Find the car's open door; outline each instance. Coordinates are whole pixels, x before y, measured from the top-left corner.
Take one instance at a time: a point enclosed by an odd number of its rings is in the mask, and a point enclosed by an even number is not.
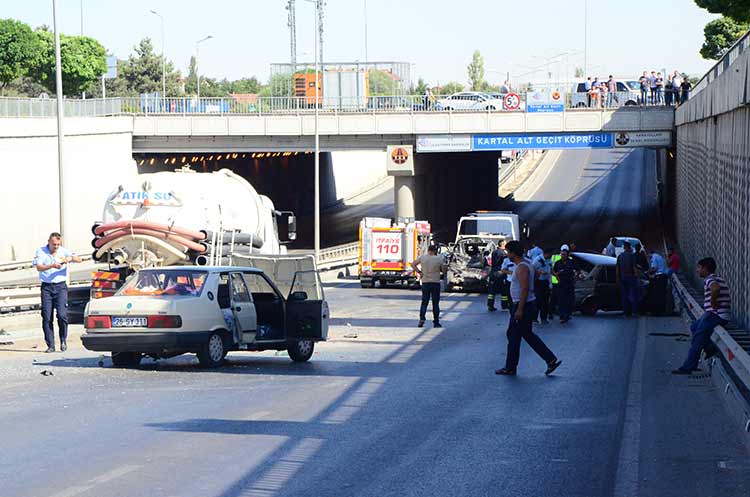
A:
[[[317,271],[307,270],[295,272],[287,300],[286,310],[287,314],[286,318],[287,338],[293,340],[327,340],[330,313],[324,294],[322,285]]]

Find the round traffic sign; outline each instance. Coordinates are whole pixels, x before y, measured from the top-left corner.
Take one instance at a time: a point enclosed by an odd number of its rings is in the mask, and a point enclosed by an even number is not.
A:
[[[503,99],[503,104],[506,110],[515,110],[520,107],[521,99],[520,95],[516,93],[507,93]]]

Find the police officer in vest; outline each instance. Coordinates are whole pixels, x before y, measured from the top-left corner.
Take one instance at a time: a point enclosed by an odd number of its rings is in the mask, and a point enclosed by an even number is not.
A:
[[[490,255],[490,263],[488,279],[488,294],[487,303],[488,311],[493,312],[497,310],[495,306],[496,295],[501,292],[504,276],[501,271],[501,267],[505,258],[505,253],[503,247],[499,246],[494,249]]]

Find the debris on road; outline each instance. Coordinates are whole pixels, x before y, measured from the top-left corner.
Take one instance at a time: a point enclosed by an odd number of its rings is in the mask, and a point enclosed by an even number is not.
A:
[[[342,337],[345,338],[354,339],[358,338],[358,335],[354,333],[348,333],[350,334],[346,334]]]
[[[54,374],[52,371],[48,370],[44,370],[40,372],[41,375],[46,376],[54,376]]]

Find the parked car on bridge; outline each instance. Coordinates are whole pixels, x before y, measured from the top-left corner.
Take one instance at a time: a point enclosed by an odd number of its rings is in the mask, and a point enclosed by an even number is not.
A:
[[[639,101],[640,90],[635,90],[631,83],[638,83],[635,81],[622,81],[618,80],[616,83],[617,90],[615,94],[616,98],[614,104],[616,107],[627,106],[633,106],[638,105]],[[586,81],[580,81],[573,84],[571,95],[571,100],[570,105],[574,108],[583,108],[589,106],[589,97],[585,87]],[[606,81],[601,81],[602,84],[606,84]]]
[[[471,111],[502,110],[503,107],[502,100],[490,97],[488,94],[480,92],[461,92],[439,99],[435,105],[435,110],[467,110]]]
[[[623,246],[624,242],[630,242],[631,247],[635,247],[638,243],[645,251],[645,248],[641,241],[638,238],[626,236],[614,236],[615,242],[615,253],[618,257],[624,250]]]
[[[219,267],[197,266],[177,266],[143,269],[132,276],[114,296],[90,301],[85,312],[85,333],[81,336],[84,347],[92,351],[111,351],[113,365],[117,367],[136,367],[144,355],[155,359],[172,357],[186,353],[196,353],[202,367],[215,367],[221,364],[229,351],[286,350],[293,361],[302,362],[309,360],[313,353],[315,342],[327,340],[329,311],[317,271],[294,271],[296,260],[275,260],[277,274],[293,275],[286,296],[266,272],[256,267],[230,266]]]

